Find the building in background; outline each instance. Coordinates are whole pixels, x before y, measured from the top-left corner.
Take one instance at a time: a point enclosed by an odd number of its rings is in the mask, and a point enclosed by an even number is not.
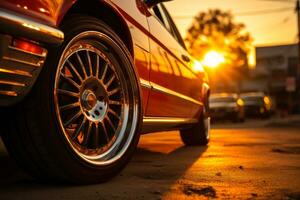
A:
[[[284,107],[288,108],[292,112],[299,112],[299,101],[300,97],[299,90],[299,75],[298,52],[298,47],[296,43],[292,45],[285,45],[262,47],[256,47],[256,67],[249,70],[249,74],[248,78],[242,81],[240,89],[241,92],[258,91],[262,91],[272,96],[276,103],[277,107]]]

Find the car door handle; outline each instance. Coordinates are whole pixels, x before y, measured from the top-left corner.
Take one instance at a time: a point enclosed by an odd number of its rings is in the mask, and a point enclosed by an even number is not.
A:
[[[184,60],[186,62],[190,62],[190,58],[189,57],[185,55],[181,55],[182,60]]]

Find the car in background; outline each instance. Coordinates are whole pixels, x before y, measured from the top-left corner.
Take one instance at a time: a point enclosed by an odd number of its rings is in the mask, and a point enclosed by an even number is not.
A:
[[[241,98],[243,99],[244,103],[244,107],[246,116],[249,117],[253,117],[268,118],[270,117],[272,112],[271,110],[272,106],[272,102],[270,97],[266,95],[262,92],[251,92],[249,93],[245,93],[241,94]]]
[[[212,120],[225,119],[229,119],[233,121],[234,122],[244,122],[245,120],[244,107],[244,103],[242,99],[240,99],[238,95],[234,93],[219,93],[217,94],[212,94],[209,99],[210,113]]]

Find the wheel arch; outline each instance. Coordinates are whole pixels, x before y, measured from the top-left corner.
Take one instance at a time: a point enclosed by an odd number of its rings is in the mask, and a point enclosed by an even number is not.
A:
[[[106,1],[102,0],[89,0],[89,1],[88,5],[84,0],[77,0],[68,10],[60,21],[60,25],[64,20],[65,19],[74,14],[82,14],[90,16],[97,18],[105,23],[112,28],[122,40],[128,49],[132,57],[133,59],[134,57],[134,53],[133,42],[131,34],[128,26],[125,20],[123,19],[121,14],[117,11],[115,7]]]

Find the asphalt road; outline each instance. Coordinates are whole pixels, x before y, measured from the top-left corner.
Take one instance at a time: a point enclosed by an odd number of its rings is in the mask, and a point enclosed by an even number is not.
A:
[[[118,176],[109,182],[103,184],[83,186],[49,185],[40,184],[28,176],[16,166],[13,160],[8,156],[0,140],[0,199],[45,199],[68,199],[72,200],[81,199],[87,200],[100,199],[209,199],[217,198],[222,199],[300,199],[300,121],[290,120],[264,121],[252,121],[236,125],[228,124],[215,124],[212,131],[210,144],[206,147],[185,147],[181,142],[177,132],[164,132],[142,136],[137,152],[127,168]]]

